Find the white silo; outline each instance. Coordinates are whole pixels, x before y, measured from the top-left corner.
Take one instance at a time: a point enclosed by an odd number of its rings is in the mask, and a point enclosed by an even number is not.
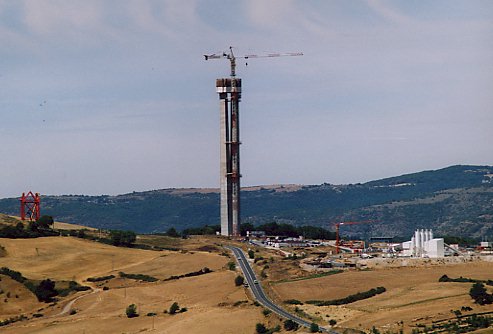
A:
[[[415,236],[412,236],[411,240],[410,253],[411,256],[415,256],[416,252],[416,243]]]
[[[421,252],[421,234],[419,228],[415,233],[415,245],[416,243],[415,250],[415,256],[420,256]]]
[[[419,255],[423,255],[423,251],[425,247],[425,230],[421,229],[419,232],[420,241],[419,244]]]

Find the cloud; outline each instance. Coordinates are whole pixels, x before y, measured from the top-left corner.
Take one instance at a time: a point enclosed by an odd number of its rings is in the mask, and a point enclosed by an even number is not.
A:
[[[29,152],[31,143],[43,138],[39,164],[51,166],[50,156],[56,155],[58,175],[70,175],[58,183],[46,166],[37,175],[48,193],[114,193],[128,190],[174,186],[217,186],[219,114],[214,84],[216,78],[229,74],[229,63],[225,59],[205,62],[201,54],[225,50],[232,44],[238,54],[301,51],[305,56],[250,60],[248,67],[238,64],[238,74],[243,80],[244,91],[241,105],[243,182],[247,184],[270,183],[340,183],[391,175],[425,166],[442,167],[432,155],[441,156],[439,161],[474,162],[474,157],[491,156],[490,138],[493,74],[493,58],[491,10],[477,11],[480,2],[453,2],[453,6],[440,8],[444,2],[420,2],[417,10],[406,1],[301,1],[139,0],[88,1],[34,0],[0,1],[0,113],[2,117],[0,139],[11,162],[0,166],[0,173],[13,176],[2,191],[16,194],[23,178],[12,170],[25,158],[16,152]],[[91,152],[104,162],[100,173],[114,172],[110,182],[98,175],[98,166],[90,169]],[[427,142],[433,142],[432,153],[421,153]],[[387,152],[392,152],[392,160],[385,163]],[[50,182],[57,182],[57,189],[50,190]],[[369,167],[361,177],[361,164]],[[40,109],[39,104],[45,100],[49,102]],[[411,154],[419,155],[420,159],[407,157]]]
[[[26,0],[23,2],[24,12],[24,22],[32,33],[40,35],[52,34],[55,32],[64,32],[78,30],[94,29],[97,30],[102,20],[102,6],[100,1],[95,1],[71,2],[60,0],[41,1],[31,0]]]
[[[410,17],[397,10],[393,7],[389,5],[384,1],[380,0],[366,0],[368,5],[374,12],[378,14],[383,18],[390,22],[399,24],[400,25],[405,25],[416,24],[416,21]]]

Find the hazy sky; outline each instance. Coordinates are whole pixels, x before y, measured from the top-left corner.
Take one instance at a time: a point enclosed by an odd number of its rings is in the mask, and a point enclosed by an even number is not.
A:
[[[0,0],[0,197],[13,197],[30,190],[46,194],[113,194],[173,187],[219,187],[219,106],[214,79],[229,75],[228,60],[204,60],[202,54],[226,51],[231,44],[237,55],[277,52],[303,52],[305,56],[252,60],[238,65],[238,76],[243,79],[243,94],[240,106],[242,185],[285,183],[313,184],[328,183],[354,183],[457,164],[493,164],[493,0],[398,1],[362,0],[317,1],[121,0],[108,1],[82,0]]]

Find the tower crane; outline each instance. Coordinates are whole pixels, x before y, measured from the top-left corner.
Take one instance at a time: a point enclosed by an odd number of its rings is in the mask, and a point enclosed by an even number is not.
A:
[[[240,56],[235,56],[233,52],[233,47],[230,47],[229,53],[223,52],[220,54],[216,54],[204,55],[205,60],[218,59],[226,59],[230,60],[231,71],[230,75],[233,79],[236,75],[236,59],[240,59],[261,58],[267,58],[287,56],[301,56],[304,54],[301,52],[277,53],[270,53],[262,55],[251,54]]]
[[[371,220],[367,220],[369,221],[354,221],[340,222],[335,224],[336,228],[336,254],[339,254],[340,252],[340,226],[343,225],[350,225],[365,224],[374,222]]]

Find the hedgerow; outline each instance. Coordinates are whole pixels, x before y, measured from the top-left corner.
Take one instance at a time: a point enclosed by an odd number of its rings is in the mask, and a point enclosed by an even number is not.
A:
[[[319,306],[340,305],[352,303],[361,300],[369,298],[382,293],[387,290],[383,287],[377,287],[364,292],[359,292],[341,299],[329,300],[323,301],[325,300],[309,300],[305,302],[308,304],[313,304]]]

